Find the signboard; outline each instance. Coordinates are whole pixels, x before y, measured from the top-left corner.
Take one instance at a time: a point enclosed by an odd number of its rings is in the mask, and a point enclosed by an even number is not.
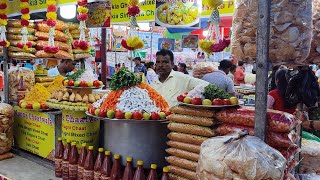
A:
[[[225,1],[222,3],[224,4],[219,7],[218,8],[220,15],[232,15],[234,10],[234,0],[228,0],[230,1]],[[212,13],[212,9],[210,7],[209,9],[208,2],[211,0],[202,0],[202,10],[201,17],[210,17],[211,13]]]
[[[48,114],[41,112],[31,111],[23,109],[15,105],[14,130],[15,144],[17,144],[19,148],[23,149],[32,153],[48,159],[53,160],[54,158],[54,146],[55,142],[54,137],[55,139],[54,128],[54,121],[50,118]]]
[[[127,13],[128,5],[128,0],[113,0],[112,3],[112,8],[111,13],[112,15],[111,22],[114,24],[126,23],[130,21],[130,17]],[[140,14],[135,17],[137,17],[137,21],[141,22],[145,21],[146,22],[154,21],[155,17],[155,0],[145,0],[141,3],[140,1],[139,5],[140,9]]]
[[[200,26],[200,14],[199,10],[201,7],[201,0],[187,0],[189,1],[181,0],[156,0],[156,15],[155,24],[156,26],[169,27],[192,27],[199,28]]]
[[[144,60],[146,59],[146,52],[142,51],[137,51],[139,50],[135,51],[132,51],[132,57],[139,57]]]
[[[172,51],[174,51],[175,43],[175,39],[163,38],[159,38],[158,41],[158,50],[163,49],[168,49]]]
[[[45,11],[46,11],[47,6],[46,4],[46,0],[29,0],[30,9],[30,13]],[[20,0],[8,0],[8,14],[11,16],[20,15]],[[70,4],[74,4],[78,1],[76,0],[57,0],[57,5],[63,5]]]
[[[182,48],[198,48],[198,35],[182,35]]]
[[[80,147],[82,143],[87,143],[87,146],[91,146],[98,147],[99,143],[100,120],[95,119],[91,117],[87,117],[84,111],[71,111],[63,110],[62,113],[62,137],[63,141],[70,140],[72,141],[70,142],[77,142],[77,146]]]
[[[111,11],[111,4],[110,0],[103,2],[96,2],[87,4],[87,8],[89,9],[88,15],[88,19],[86,22],[88,28],[99,27],[110,27]]]

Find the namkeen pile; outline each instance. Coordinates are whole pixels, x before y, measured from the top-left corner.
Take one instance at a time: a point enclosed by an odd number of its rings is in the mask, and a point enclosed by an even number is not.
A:
[[[10,45],[8,48],[9,54],[8,52],[9,57],[19,59],[32,58],[36,58],[35,53],[36,53],[36,49],[34,47],[36,43],[37,38],[35,35],[35,24],[31,22],[29,24],[27,28],[27,37],[28,43],[29,41],[32,46],[30,48],[26,48],[26,49],[19,47],[18,43],[19,44],[21,44],[22,36],[21,32],[22,30],[22,26],[19,20],[10,20],[9,22],[8,20],[7,33],[7,37],[10,43]]]
[[[51,95],[48,91],[43,85],[39,84],[35,84],[31,89],[30,92],[27,93],[24,99],[24,101],[25,101],[32,104],[37,102],[41,104],[41,103],[45,103],[49,98]]]
[[[270,43],[269,50],[270,62],[280,64],[289,63],[303,63],[309,54],[312,35],[312,0],[297,0],[293,1],[287,0],[271,0],[271,14],[270,23],[271,27],[270,32]],[[257,47],[256,43],[257,37],[257,31],[258,5],[258,1],[246,0],[235,0],[235,9],[232,28],[233,28],[231,50],[233,55],[241,60],[248,62],[253,62],[256,58]]]
[[[165,157],[169,165],[171,179],[184,178],[196,180],[196,168],[198,164],[200,149],[201,144],[207,139],[216,135],[215,131],[213,127],[217,122],[213,119],[215,113],[209,110],[198,109],[182,106],[176,106],[178,107],[173,107],[169,110],[174,114],[169,115],[167,119],[171,122],[168,125],[168,129],[172,131],[168,135],[169,140],[167,143],[169,147],[166,151],[171,156]]]
[[[157,120],[164,119],[169,109],[169,107],[166,101],[161,95],[148,85],[140,82],[138,77],[133,73],[123,68],[113,76],[110,84],[111,92],[107,96],[100,106],[97,106],[101,103],[94,104],[94,106],[89,107],[89,113],[96,116],[121,119],[150,120]]]

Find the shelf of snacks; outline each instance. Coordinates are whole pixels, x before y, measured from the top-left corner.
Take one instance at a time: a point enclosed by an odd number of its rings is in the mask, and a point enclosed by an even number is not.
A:
[[[46,111],[51,110],[53,109],[48,106],[47,101],[53,92],[58,91],[63,88],[62,83],[61,84],[63,77],[61,76],[57,76],[50,82],[46,84],[42,83],[37,83],[33,86],[31,87],[30,91],[29,91],[25,93],[25,97],[21,100],[20,100],[18,104],[20,108],[25,109],[36,111]]]
[[[100,89],[103,85],[102,81],[98,81],[90,69],[81,69],[64,79],[61,80],[60,83],[63,88],[58,90],[54,91],[49,99],[47,99],[47,103],[50,108],[64,110],[85,111],[88,109],[89,105],[99,100],[103,97],[104,93],[92,93],[93,89]]]
[[[200,85],[196,87],[191,91],[185,93],[178,96],[177,99],[182,105],[198,108],[225,108],[238,106],[244,103],[240,101],[239,101],[237,97],[232,97],[227,93],[226,93],[221,89],[220,88],[210,84],[205,86],[201,85]]]

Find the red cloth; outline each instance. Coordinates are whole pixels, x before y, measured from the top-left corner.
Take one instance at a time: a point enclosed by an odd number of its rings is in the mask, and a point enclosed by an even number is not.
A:
[[[245,76],[244,70],[243,67],[237,67],[235,72],[234,75],[234,83],[237,87],[238,86],[241,84],[245,84],[244,80]]]
[[[284,101],[280,94],[280,91],[277,89],[271,91],[270,90],[269,95],[273,97],[274,99],[273,109],[276,110],[282,111],[285,112],[292,114],[295,113],[296,109],[295,107],[289,108],[285,108],[284,105]]]

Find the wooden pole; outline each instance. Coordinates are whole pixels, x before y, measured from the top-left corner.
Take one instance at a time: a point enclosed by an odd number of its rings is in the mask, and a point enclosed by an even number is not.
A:
[[[107,61],[106,56],[106,30],[107,29],[103,28],[101,30],[101,45],[100,49],[101,57],[101,80],[105,85],[105,87],[108,87],[106,75],[106,68],[107,64],[106,59]]]
[[[8,70],[8,64],[9,60],[8,55],[8,49],[7,47],[3,47],[3,72],[4,84],[3,82],[4,86],[3,88],[4,92],[4,101],[5,103],[9,103],[9,87]]]
[[[267,109],[267,104],[268,84],[268,80],[269,58],[269,47],[270,25],[270,8],[271,0],[258,0],[258,17],[257,40],[257,57],[256,64],[257,62],[256,79],[256,88],[255,121],[255,136],[265,141],[266,139],[266,135],[267,115],[266,117]]]

